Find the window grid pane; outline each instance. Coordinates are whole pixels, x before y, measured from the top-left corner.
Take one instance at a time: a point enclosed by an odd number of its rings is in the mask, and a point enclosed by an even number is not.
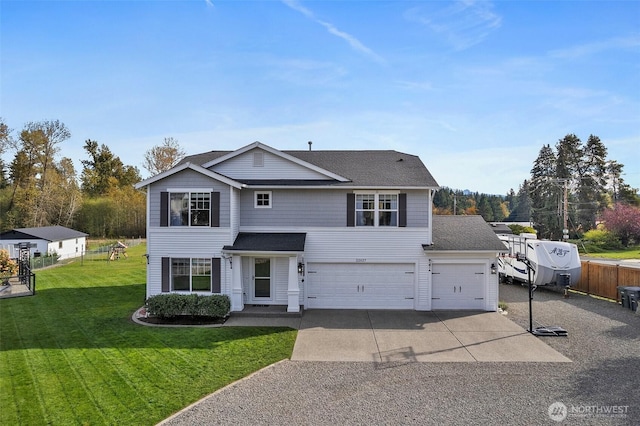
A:
[[[356,221],[356,226],[398,226],[398,194],[356,194],[356,203],[355,207]]]
[[[256,204],[257,206],[268,207],[270,204],[270,194],[268,193],[256,193]]]
[[[210,226],[210,193],[191,193],[191,226]]]
[[[379,211],[378,222],[378,226],[397,226],[398,195],[394,194],[379,194],[379,199],[378,203]]]
[[[170,226],[188,226],[189,208],[189,204],[188,193],[170,193]]]
[[[172,291],[190,291],[190,264],[189,259],[181,258],[172,259],[171,275]]]

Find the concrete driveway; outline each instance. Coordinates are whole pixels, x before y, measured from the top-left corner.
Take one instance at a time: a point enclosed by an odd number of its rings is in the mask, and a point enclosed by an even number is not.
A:
[[[572,361],[497,312],[458,311],[435,311],[427,312],[384,310],[305,310],[301,318],[259,318],[254,324],[250,318],[231,318],[227,325],[285,325],[299,329],[292,356],[292,361],[347,361],[385,363],[429,362],[570,362]]]

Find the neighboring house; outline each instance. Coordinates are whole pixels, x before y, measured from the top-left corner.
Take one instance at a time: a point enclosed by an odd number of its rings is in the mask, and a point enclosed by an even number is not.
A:
[[[188,157],[175,167],[139,183],[135,187],[147,190],[147,297],[162,293],[226,294],[231,298],[231,311],[242,311],[246,305],[286,305],[289,312],[315,308],[382,309],[464,309],[497,310],[498,279],[491,271],[499,252],[506,249],[482,218],[454,218],[456,226],[444,226],[448,221],[432,215],[432,197],[439,186],[418,157],[395,151],[282,151],[257,142],[231,152],[213,151]],[[466,236],[473,237],[473,244],[463,244]]]
[[[493,230],[496,234],[513,234],[512,230],[510,229],[508,225],[504,223],[495,222],[491,222],[489,223]]]
[[[18,228],[0,233],[0,246],[8,250],[11,257],[17,257],[18,253],[17,244],[26,243],[31,243],[31,256],[42,256],[56,254],[62,259],[70,258],[80,256],[86,248],[86,238],[88,234],[61,226],[45,226],[47,227],[25,228]]]

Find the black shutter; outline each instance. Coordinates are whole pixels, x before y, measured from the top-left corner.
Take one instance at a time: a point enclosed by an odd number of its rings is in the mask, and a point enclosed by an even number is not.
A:
[[[407,227],[407,193],[400,193],[398,197],[398,227]]]
[[[211,218],[211,227],[220,227],[220,192],[211,192],[211,204],[210,208]]]
[[[212,281],[212,293],[221,293],[221,258],[212,258],[212,267],[211,271]]]
[[[166,227],[168,226],[169,196],[168,192],[160,192],[160,227]]]
[[[170,292],[170,257],[162,257],[162,266],[161,289],[162,292]]]
[[[355,200],[356,198],[354,193],[347,193],[347,227],[354,227],[355,225]]]

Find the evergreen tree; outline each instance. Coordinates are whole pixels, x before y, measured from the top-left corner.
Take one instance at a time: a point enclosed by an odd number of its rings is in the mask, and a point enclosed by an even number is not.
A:
[[[547,144],[542,147],[531,171],[531,180],[529,189],[529,193],[531,201],[532,213],[531,217],[535,227],[538,231],[539,235],[546,238],[560,238],[562,227],[560,220],[561,211],[559,209],[562,198],[562,192],[557,179],[558,175],[557,168],[558,162],[555,154],[552,148]],[[563,173],[567,173],[568,168],[562,163]]]
[[[532,204],[530,194],[530,186],[528,180],[524,180],[520,186],[517,195],[514,200],[515,205],[513,206],[511,211],[507,218],[507,221],[516,222],[531,222],[531,214]]]

